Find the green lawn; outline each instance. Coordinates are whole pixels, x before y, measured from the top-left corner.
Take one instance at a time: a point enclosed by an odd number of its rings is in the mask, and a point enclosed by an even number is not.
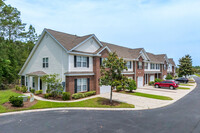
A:
[[[176,89],[180,89],[189,90],[191,88],[183,87],[179,87]]]
[[[199,77],[200,77],[200,74],[194,74]]]
[[[163,100],[174,100],[171,98],[166,96],[156,95],[144,93],[136,92],[126,92],[122,91],[121,93],[133,95],[138,96],[149,98]]]
[[[136,107],[134,105],[120,102],[120,104],[115,106],[106,105],[102,105],[101,103],[103,100],[107,100],[105,98],[101,98],[99,97],[86,100],[77,102],[67,103],[48,102],[46,101],[39,101],[34,105],[31,107],[25,109],[11,110],[6,109],[2,104],[9,101],[9,97],[12,95],[17,96],[22,95],[17,93],[16,93],[10,90],[5,90],[7,91],[0,91],[0,113],[15,111],[24,110],[34,109],[49,108],[67,107],[88,107],[109,108],[132,108]]]
[[[193,86],[195,85],[185,84],[181,84],[179,85],[186,86]]]

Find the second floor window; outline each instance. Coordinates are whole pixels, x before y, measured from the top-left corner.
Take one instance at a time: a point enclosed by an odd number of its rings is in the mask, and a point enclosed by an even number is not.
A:
[[[165,63],[164,65],[164,70],[168,69],[167,68],[167,65]]]
[[[151,63],[151,69],[155,69],[155,64]]]
[[[126,65],[128,69],[131,69],[131,61],[127,61]]]
[[[48,68],[49,65],[48,58],[43,58],[43,68]]]
[[[160,69],[160,65],[158,64],[156,64],[156,69],[159,70]]]
[[[148,69],[148,63],[145,63],[145,69]]]
[[[89,67],[89,57],[83,56],[74,56],[74,67]]]
[[[138,62],[138,69],[142,69],[143,67],[142,66],[142,62]]]

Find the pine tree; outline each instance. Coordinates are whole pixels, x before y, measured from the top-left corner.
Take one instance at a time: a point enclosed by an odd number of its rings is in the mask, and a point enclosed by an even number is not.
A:
[[[179,68],[179,75],[182,75],[186,77],[187,75],[191,75],[193,73],[192,64],[192,59],[190,55],[186,55],[180,59],[179,60],[179,66],[178,64]]]

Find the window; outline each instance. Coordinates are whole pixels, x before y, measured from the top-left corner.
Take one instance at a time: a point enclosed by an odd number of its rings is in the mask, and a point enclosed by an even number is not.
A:
[[[128,69],[131,69],[131,61],[127,61],[126,65]]]
[[[145,69],[148,69],[148,63],[145,63]]]
[[[76,62],[76,66],[79,67],[87,67],[89,57],[87,60],[87,57],[83,56],[77,56],[76,59],[77,57]]]
[[[48,66],[49,63],[48,62],[48,56],[47,58],[43,58],[43,68],[48,68],[49,64]]]
[[[156,69],[159,70],[160,69],[160,65],[158,64],[156,64]]]
[[[138,69],[142,69],[143,67],[142,66],[142,62],[138,62]]]
[[[155,64],[151,63],[151,69],[155,69]]]
[[[83,92],[87,91],[87,78],[80,78],[82,79],[77,79],[77,94],[79,92]]]
[[[168,69],[167,68],[167,65],[165,63],[164,65],[164,70]]]
[[[103,64],[103,61],[108,59],[107,58],[100,58],[100,65],[103,66],[101,65],[105,66],[105,64]]]
[[[33,77],[32,80],[32,86],[34,89],[35,85],[35,77]]]

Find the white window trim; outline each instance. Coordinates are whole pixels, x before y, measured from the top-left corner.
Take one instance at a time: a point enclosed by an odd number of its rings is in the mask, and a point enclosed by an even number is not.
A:
[[[77,57],[76,62],[76,67],[80,67],[78,68],[82,67],[87,67],[87,57],[85,56],[77,56],[76,59]],[[80,61],[78,61],[78,58],[80,58]],[[77,64],[80,63],[80,66]],[[85,62],[85,66],[84,65]],[[85,59],[85,60],[84,61],[84,59]]]
[[[43,58],[42,59],[42,67],[44,68],[48,68],[49,66],[49,57],[45,57]],[[47,64],[48,64],[48,65],[47,66]]]
[[[86,92],[88,87],[87,80],[87,78],[81,78],[77,79],[77,93],[82,92]],[[84,91],[83,86],[84,86],[86,85],[86,89]],[[79,85],[80,87],[80,92],[78,89]],[[84,82],[85,79],[85,84]],[[79,84],[80,82],[80,86]]]

